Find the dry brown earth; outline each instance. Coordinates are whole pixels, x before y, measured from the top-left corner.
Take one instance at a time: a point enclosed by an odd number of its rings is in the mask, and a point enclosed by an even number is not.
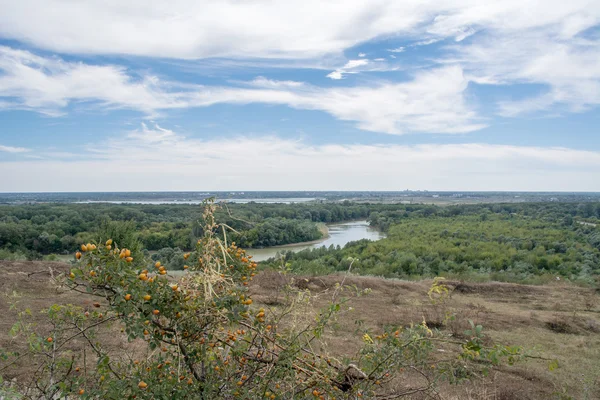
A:
[[[547,361],[531,360],[513,367],[503,367],[484,380],[453,386],[442,386],[439,391],[442,399],[535,399],[600,398],[600,294],[593,289],[577,287],[563,282],[546,286],[533,286],[499,283],[447,282],[454,289],[450,299],[444,307],[431,306],[426,293],[432,281],[411,282],[370,277],[347,276],[345,284],[361,289],[370,289],[370,294],[349,300],[352,310],[341,315],[328,333],[327,350],[335,355],[351,354],[360,344],[360,335],[356,334],[358,326],[366,327],[376,333],[388,326],[404,326],[426,320],[429,324],[459,336],[468,328],[468,319],[483,325],[490,341],[524,346],[540,357],[559,360],[560,369],[549,371]],[[39,311],[55,303],[92,307],[93,299],[85,295],[59,289],[51,278],[68,270],[68,264],[51,262],[22,262],[0,261],[0,347],[11,350],[23,349],[22,339],[11,339],[7,334],[17,317],[17,310],[30,309],[38,325],[37,331],[45,330],[43,316]],[[282,289],[289,284],[310,291],[312,302],[299,314],[297,323],[313,318],[314,312],[332,298],[337,284],[345,278],[342,274],[318,277],[300,277],[284,276],[274,272],[263,272],[256,277],[249,288],[256,306],[277,309],[284,306],[286,300]],[[2,372],[6,378],[25,379],[36,366],[21,362]],[[125,350],[131,345],[119,335],[107,333],[104,339],[115,350]],[[446,313],[455,314],[455,320],[443,326],[442,322]],[[341,294],[350,296],[353,290],[347,289]],[[413,378],[406,376],[407,386]],[[16,302],[16,308],[11,310],[11,304]]]

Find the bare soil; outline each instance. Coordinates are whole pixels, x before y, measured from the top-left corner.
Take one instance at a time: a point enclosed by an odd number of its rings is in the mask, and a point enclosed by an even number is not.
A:
[[[559,361],[559,369],[549,371],[548,361],[535,359],[510,367],[503,367],[486,378],[455,386],[441,385],[440,398],[447,399],[534,399],[600,398],[600,295],[597,291],[560,282],[552,285],[534,286],[500,283],[446,282],[454,291],[444,307],[430,305],[427,294],[431,281],[412,282],[368,277],[333,275],[317,277],[282,275],[277,272],[261,272],[251,283],[250,290],[256,306],[274,310],[286,305],[284,287],[291,285],[309,292],[312,300],[298,317],[298,325],[312,319],[316,312],[331,299],[339,282],[360,289],[370,289],[370,294],[352,298],[353,289],[347,288],[337,295],[352,297],[347,304],[353,309],[342,314],[327,334],[326,351],[339,356],[351,354],[360,346],[360,337],[357,333],[357,327],[366,328],[377,334],[388,326],[405,326],[426,320],[429,326],[441,329],[460,337],[469,326],[469,320],[484,326],[484,331],[492,342],[525,346],[535,356]],[[23,350],[23,340],[9,337],[8,332],[17,319],[17,310],[30,309],[40,332],[44,330],[44,316],[39,312],[53,304],[74,304],[89,309],[96,298],[58,288],[52,277],[68,271],[68,264],[56,262],[24,262],[0,261],[0,348],[11,350]],[[0,373],[7,379],[26,379],[36,366],[21,362]],[[129,349],[132,344],[107,331],[103,341],[115,351]],[[443,323],[447,312],[455,315],[454,321]],[[413,384],[411,376],[406,376],[406,386]]]
[[[440,392],[442,399],[557,399],[577,398],[600,399],[600,294],[596,290],[574,286],[564,282],[545,286],[535,286],[493,282],[478,283],[447,281],[447,285],[453,290],[445,306],[432,306],[427,295],[431,280],[412,282],[360,276],[335,275],[311,277],[285,276],[275,272],[264,272],[256,277],[250,289],[255,302],[271,307],[278,307],[285,302],[280,290],[288,283],[309,290],[316,300],[312,310],[307,310],[307,319],[330,300],[338,283],[371,290],[370,294],[351,299],[348,304],[353,310],[339,318],[330,333],[327,350],[338,355],[353,353],[360,345],[360,335],[356,335],[357,321],[377,334],[387,326],[406,326],[426,320],[429,326],[452,333],[456,337],[461,337],[470,326],[469,320],[482,325],[490,342],[524,346],[534,356],[558,361],[560,368],[549,371],[549,360],[533,359],[511,367],[503,367],[486,378],[456,386],[442,385]],[[446,312],[455,315],[455,320],[444,323]],[[350,295],[350,289],[342,295]],[[407,385],[411,383],[407,376]]]

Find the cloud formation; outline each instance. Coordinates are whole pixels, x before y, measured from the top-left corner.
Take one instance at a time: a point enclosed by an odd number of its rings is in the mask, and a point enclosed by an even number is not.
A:
[[[343,66],[339,68],[327,75],[328,78],[336,80],[342,79],[344,74],[350,74],[357,73],[359,68],[369,65],[370,61],[367,59],[357,59],[355,60],[350,60]]]
[[[364,86],[334,89],[314,86],[277,88],[189,87],[145,74],[139,74],[118,65],[94,65],[71,62],[4,47],[0,49],[0,68],[4,73],[0,78],[0,108],[20,108],[60,116],[73,104],[135,109],[150,115],[162,110],[195,107],[219,103],[251,103],[283,104],[300,109],[321,110],[343,120],[352,121],[363,129],[395,134],[410,132],[448,133],[475,131],[483,126],[472,107],[465,103],[464,88],[457,81],[494,85],[541,85],[540,93],[528,98],[504,99],[497,104],[496,113],[507,118],[537,112],[560,113],[585,111],[600,104],[600,2],[593,0],[506,0],[492,3],[475,0],[378,1],[368,5],[359,0],[324,2],[318,0],[274,2],[266,0],[243,2],[232,0],[116,1],[90,0],[76,4],[59,0],[19,0],[0,4],[0,37],[14,39],[39,48],[63,54],[103,54],[214,61],[217,56],[223,65],[286,66],[290,68],[326,68],[332,80],[341,80],[348,74],[371,71],[391,71],[397,69],[376,58],[343,59],[344,52],[358,45],[385,39],[391,41],[389,57],[390,61],[401,51],[414,51],[415,47],[436,44],[437,53],[414,71],[431,68],[449,81],[440,82],[442,96],[458,102],[463,118],[453,106],[444,107],[436,103],[428,110],[416,106],[421,99],[405,97],[402,91],[419,84],[422,74],[413,71],[414,81],[362,82]],[[375,97],[374,107],[355,97],[366,93]],[[429,100],[435,100],[438,89],[434,87]],[[447,72],[452,68],[460,70],[460,74]],[[423,121],[426,117],[432,121],[427,127]],[[339,105],[339,98],[351,103]],[[454,87],[452,97],[445,91]],[[375,109],[383,104],[385,113]]]
[[[499,37],[483,36],[469,45],[451,47],[459,62],[465,69],[470,78],[477,82],[497,85],[538,84],[543,86],[542,94],[520,100],[507,100],[499,103],[499,114],[510,117],[540,111],[580,112],[600,104],[600,37],[595,39],[578,38],[566,40],[561,37],[562,29],[551,33],[532,32]]]
[[[30,151],[29,149],[21,147],[16,147],[10,146],[0,145],[0,152],[17,153],[21,153]]]
[[[4,97],[3,108],[12,108],[38,111],[50,115],[62,115],[69,105],[93,102],[105,107],[120,107],[134,109],[149,113],[161,109],[186,107],[186,102],[181,91],[171,90],[171,86],[178,86],[167,82],[163,82],[153,76],[145,76],[133,77],[125,68],[113,65],[91,65],[78,62],[67,62],[57,57],[42,57],[27,51],[0,46],[0,97]]]
[[[71,106],[98,106],[106,108],[121,108],[137,110],[148,115],[170,109],[205,107],[217,104],[241,104],[258,103],[283,105],[302,110],[316,110],[325,112],[340,120],[354,122],[360,129],[391,134],[422,133],[461,133],[474,131],[485,127],[467,100],[465,93],[468,83],[460,67],[452,66],[418,72],[411,80],[400,82],[382,82],[367,86],[323,88],[294,81],[276,81],[261,77],[237,86],[203,86],[164,81],[155,76],[143,75],[134,76],[126,69],[111,65],[100,66],[68,62],[55,57],[41,57],[27,51],[0,47],[0,70],[4,72],[0,79],[0,98],[5,97],[5,107],[38,111],[50,115],[61,115]],[[350,61],[345,67],[352,68],[368,64],[368,59]]]
[[[268,136],[205,140],[190,138],[156,125],[144,127],[85,148],[85,157],[74,159],[70,157],[30,161],[0,162],[0,187],[8,191],[38,190],[93,191],[100,187],[107,191],[180,190],[275,190],[284,186],[286,190],[400,190],[406,189],[453,190],[540,190],[599,191],[600,152],[560,148],[478,144],[377,145],[310,145],[300,141]],[[74,170],[86,180],[55,180],[56,176],[72,176]],[[20,170],[18,177],[9,171]],[[260,162],[255,161],[260,154]]]
[[[323,2],[318,0],[288,1],[277,3],[266,0],[243,2],[232,0],[176,0],[166,3],[160,0],[109,1],[93,0],[78,3],[76,8],[72,3],[59,0],[22,0],[3,3],[0,15],[0,35],[31,43],[38,47],[62,53],[117,54],[181,58],[230,57],[309,58],[331,53],[340,53],[351,46],[384,36],[403,34],[407,36],[428,35],[434,38],[453,38],[460,40],[481,28],[505,33],[556,26],[564,36],[572,36],[599,22],[598,2],[591,0],[508,0],[493,3],[474,0],[457,0],[449,2],[439,0],[417,1],[380,0],[373,4],[358,0]]]

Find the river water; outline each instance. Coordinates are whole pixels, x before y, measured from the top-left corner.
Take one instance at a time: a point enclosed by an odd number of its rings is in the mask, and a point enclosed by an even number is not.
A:
[[[275,256],[278,252],[285,251],[292,251],[296,252],[310,248],[318,248],[324,246],[328,247],[332,245],[342,247],[349,242],[363,239],[376,240],[384,238],[385,234],[369,226],[368,221],[352,221],[342,223],[328,224],[329,233],[329,237],[322,240],[316,243],[304,244],[299,244],[280,246],[269,247],[260,249],[248,249],[247,253],[253,256],[253,260],[258,261],[262,261]]]
[[[202,204],[205,199],[193,200],[188,200],[184,199],[180,200],[171,200],[167,199],[159,200],[137,200],[91,200],[77,201],[74,203],[81,204],[108,203],[109,204],[131,204],[154,205],[168,205],[172,204],[191,205]],[[218,199],[217,197],[216,202],[237,203],[243,204],[251,202],[269,204],[287,204],[311,202],[317,200],[316,198],[238,198]]]

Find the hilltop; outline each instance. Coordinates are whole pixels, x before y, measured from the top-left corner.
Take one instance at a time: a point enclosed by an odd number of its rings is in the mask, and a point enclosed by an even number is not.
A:
[[[484,326],[484,331],[489,339],[499,343],[521,345],[531,350],[533,355],[547,360],[534,359],[511,367],[504,367],[485,379],[457,386],[441,385],[441,398],[504,399],[536,399],[558,397],[558,393],[565,393],[576,398],[600,398],[600,367],[597,362],[600,357],[600,295],[592,289],[579,287],[559,281],[551,285],[535,286],[504,283],[474,283],[450,281],[446,284],[453,289],[451,298],[443,309],[429,304],[427,294],[431,280],[415,282],[348,275],[343,283],[359,288],[372,290],[368,295],[350,300],[351,312],[344,314],[327,334],[328,352],[338,356],[351,353],[359,346],[355,332],[359,326],[367,327],[375,333],[390,325],[407,325],[420,322],[425,319],[430,327],[448,330],[459,337],[469,326],[468,319]],[[91,297],[58,288],[52,278],[68,270],[69,264],[53,262],[24,262],[0,261],[3,278],[0,282],[0,291],[3,295],[0,306],[0,347],[16,350],[23,347],[21,340],[10,340],[8,332],[17,319],[17,312],[9,306],[16,299],[17,310],[30,309],[34,318],[41,315],[38,311],[55,303],[64,304],[71,303],[87,308],[93,307]],[[336,284],[344,279],[344,275],[310,276],[296,276],[266,271],[257,275],[249,287],[256,307],[282,307],[286,301],[283,289],[287,284],[309,290],[315,305],[324,304],[331,296]],[[18,363],[3,372],[8,379],[25,379],[35,366]],[[109,345],[116,349],[136,345],[104,331]],[[297,318],[310,318],[315,307],[303,309]],[[548,361],[558,359],[559,368],[553,371],[548,370]],[[454,320],[443,326],[444,313],[454,314]],[[418,378],[407,372],[405,385]],[[440,357],[448,356],[454,350],[450,347],[440,353]],[[41,318],[37,329],[45,329]]]

